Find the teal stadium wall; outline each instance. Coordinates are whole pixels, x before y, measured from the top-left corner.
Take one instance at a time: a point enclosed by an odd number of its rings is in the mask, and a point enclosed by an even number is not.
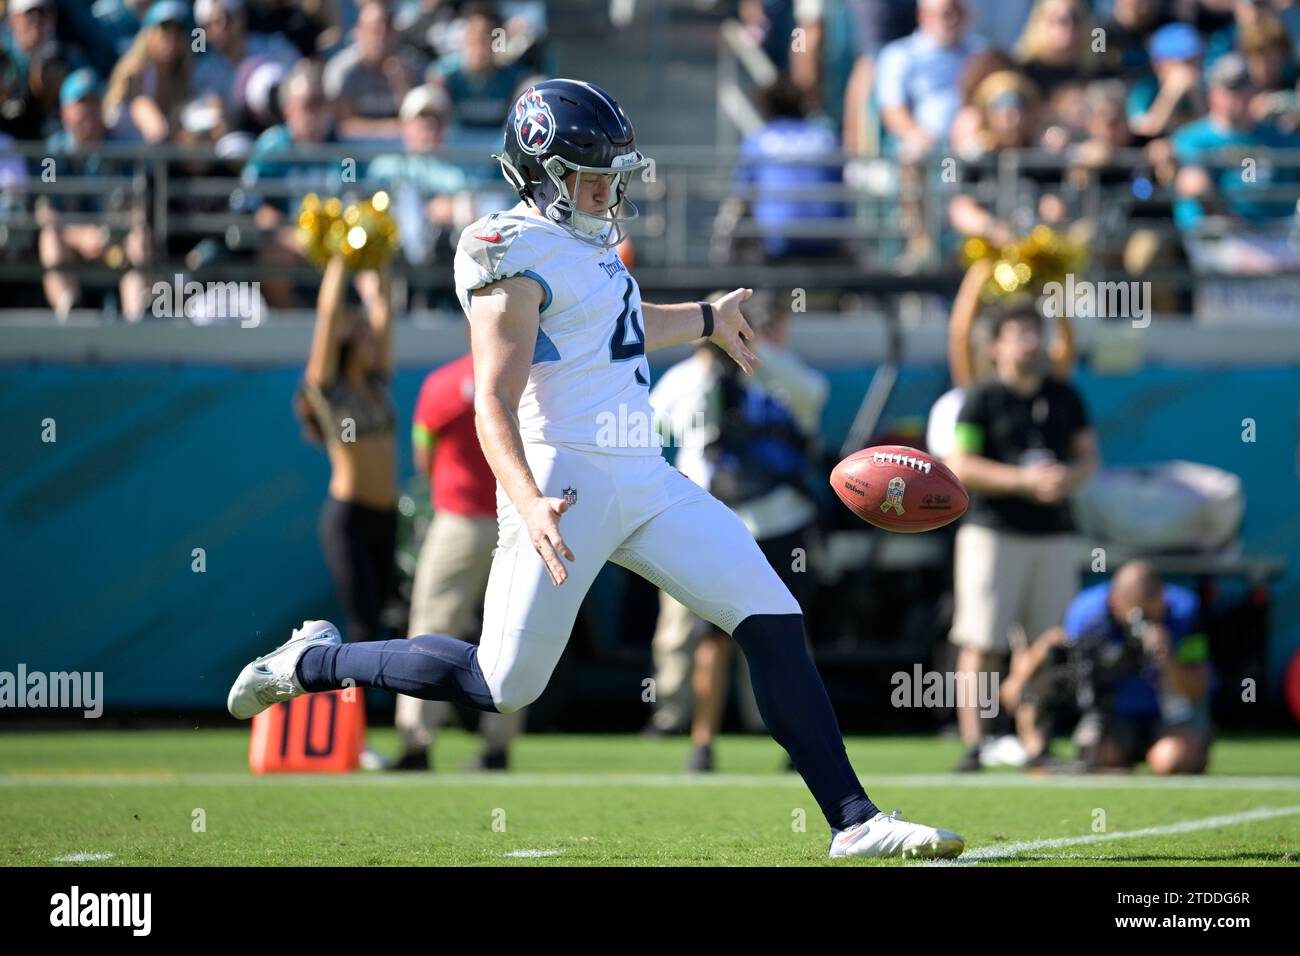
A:
[[[105,366],[7,365],[0,375],[0,427],[3,431],[0,513],[4,543],[0,559],[0,669],[104,671],[107,709],[220,709],[232,675],[254,654],[280,643],[299,620],[338,613],[337,602],[317,543],[316,522],[327,479],[325,455],[302,440],[289,406],[297,368],[241,368],[130,364]],[[1297,454],[1300,372],[1290,368],[1217,368],[1151,366],[1129,377],[1078,376],[1110,464],[1139,464],[1177,457],[1204,462],[1239,473],[1247,490],[1246,548],[1285,556],[1289,570],[1274,585],[1274,633],[1270,646],[1270,690],[1276,690],[1284,664],[1300,645],[1300,483]],[[829,369],[833,393],[825,415],[825,434],[833,448],[846,432],[873,369],[858,366]],[[924,416],[947,379],[938,367],[904,367],[885,417]],[[394,383],[403,439],[422,375],[405,370]],[[1258,422],[1255,444],[1241,442],[1241,421],[1249,416]],[[206,572],[191,571],[192,548],[205,548]],[[41,442],[44,419],[56,421],[57,442]],[[404,439],[399,444],[403,476],[412,470]]]

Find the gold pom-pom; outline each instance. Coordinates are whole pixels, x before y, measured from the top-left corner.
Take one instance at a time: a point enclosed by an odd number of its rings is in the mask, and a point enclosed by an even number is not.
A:
[[[961,246],[961,259],[966,267],[980,260],[989,260],[994,266],[983,291],[983,297],[990,302],[1016,293],[1039,292],[1049,282],[1063,282],[1067,274],[1083,268],[1086,263],[1086,254],[1081,246],[1046,225],[1041,224],[1034,227],[1029,234],[999,249],[995,249],[987,240],[979,237],[967,238]]]
[[[327,263],[332,253],[331,235],[342,214],[342,205],[340,199],[332,197],[323,199],[313,192],[304,198],[299,211],[297,223],[297,236],[305,256],[318,267],[323,268]]]
[[[349,269],[356,271],[377,269],[387,262],[397,250],[399,243],[397,225],[391,213],[391,204],[389,195],[381,190],[368,199],[351,204],[343,212],[340,227],[336,234],[336,249],[343,257]]]
[[[989,257],[992,251],[990,244],[984,239],[980,237],[969,237],[962,243],[962,261],[964,266],[968,267],[975,262]]]
[[[378,268],[390,259],[398,247],[397,225],[392,215],[390,196],[381,190],[368,199],[352,203],[345,208],[337,197],[322,198],[312,192],[304,198],[298,215],[297,234],[305,256],[322,269],[333,255],[341,255],[349,271],[359,271]]]

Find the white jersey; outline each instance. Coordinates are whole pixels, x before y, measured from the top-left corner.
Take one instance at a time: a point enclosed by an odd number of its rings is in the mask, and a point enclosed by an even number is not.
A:
[[[649,400],[649,374],[639,288],[614,249],[605,249],[575,237],[567,228],[517,210],[492,214],[463,229],[454,262],[457,296],[469,316],[472,290],[519,274],[533,279],[544,289],[540,324],[530,372],[518,409],[520,435],[526,443],[560,444],[588,451],[647,456],[662,455]]]

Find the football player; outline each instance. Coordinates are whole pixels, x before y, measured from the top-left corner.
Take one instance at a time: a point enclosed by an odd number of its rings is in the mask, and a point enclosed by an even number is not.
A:
[[[464,229],[454,264],[458,294],[471,326],[477,432],[497,482],[499,539],[488,581],[482,637],[478,646],[437,634],[402,640],[343,644],[333,624],[307,621],[285,645],[247,665],[229,692],[229,711],[243,719],[296,695],[358,685],[509,713],[530,704],[543,692],[569,638],[580,604],[606,560],[640,574],[734,639],[745,654],[761,716],[814,795],[832,830],[830,856],[953,857],[965,847],[959,835],[881,813],[869,799],[850,764],[828,696],[806,648],[801,609],[735,513],[665,462],[653,425],[646,352],[706,337],[720,347],[748,374],[759,361],[740,305],[752,292],[740,288],[709,303],[646,304],[615,250],[636,210],[625,194],[630,179],[652,165],[637,149],[631,122],[609,94],[589,83],[555,78],[523,91],[506,121],[500,167],[521,201]]]

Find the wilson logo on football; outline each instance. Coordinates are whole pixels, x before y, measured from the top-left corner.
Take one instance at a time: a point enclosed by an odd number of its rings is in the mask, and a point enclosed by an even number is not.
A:
[[[556,123],[549,106],[535,88],[531,87],[517,99],[514,114],[514,128],[519,145],[526,152],[532,155],[539,155],[548,149],[554,139]]]

